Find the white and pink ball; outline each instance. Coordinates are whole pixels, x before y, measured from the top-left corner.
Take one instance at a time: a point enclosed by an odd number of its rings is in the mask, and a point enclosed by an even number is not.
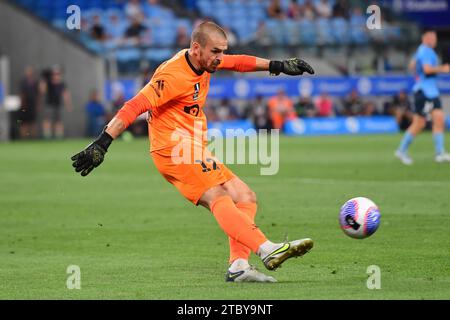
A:
[[[349,200],[340,208],[339,221],[341,228],[345,234],[353,238],[360,239],[366,238],[373,234],[378,229],[380,222],[380,212],[376,204],[368,198],[362,197],[358,197]]]

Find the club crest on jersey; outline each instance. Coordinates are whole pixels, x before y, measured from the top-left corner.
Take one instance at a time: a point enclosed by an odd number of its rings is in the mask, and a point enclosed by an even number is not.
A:
[[[193,116],[198,116],[200,109],[199,105],[197,104],[196,104],[192,106],[185,106],[184,108],[184,112],[189,114]]]
[[[193,99],[194,101],[198,100],[199,96],[200,87],[200,83],[196,83],[194,86],[194,92]]]

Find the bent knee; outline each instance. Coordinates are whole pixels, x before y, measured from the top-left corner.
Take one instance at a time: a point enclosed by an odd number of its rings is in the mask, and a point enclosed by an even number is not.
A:
[[[239,197],[237,202],[250,203],[256,203],[257,201],[257,197],[255,192],[254,192],[250,189],[247,190],[239,194]]]
[[[228,196],[228,194],[226,190],[221,186],[218,186],[211,188],[204,193],[199,200],[198,204],[203,206],[211,211],[213,203],[219,198],[224,196]]]

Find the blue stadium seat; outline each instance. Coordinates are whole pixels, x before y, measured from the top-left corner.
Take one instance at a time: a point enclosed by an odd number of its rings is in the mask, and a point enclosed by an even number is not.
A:
[[[145,59],[151,62],[152,64],[157,65],[166,60],[171,58],[174,53],[171,49],[163,49],[153,48],[151,49],[147,49],[144,54],[144,59]]]
[[[357,16],[353,15],[350,19],[350,36],[351,42],[356,44],[363,45],[368,43],[369,41],[369,37],[367,33],[366,32],[366,21],[364,17],[362,16]]]
[[[223,11],[219,11],[215,12],[214,16],[217,20],[219,24],[226,27],[230,27],[233,19],[231,12],[227,10],[221,10]]]
[[[175,45],[176,37],[176,32],[174,29],[170,29],[166,28],[156,27],[151,30],[151,34],[152,42],[153,43],[158,46],[171,46]]]
[[[139,71],[140,67],[141,51],[136,48],[119,48],[115,53],[115,58],[116,56],[119,72],[124,73],[134,73]]]
[[[211,16],[213,13],[213,6],[211,1],[207,0],[199,0],[201,1],[197,1],[197,7],[200,12],[203,16]]]
[[[121,62],[127,62],[135,60],[139,60],[141,56],[141,53],[139,49],[131,47],[127,47],[129,48],[121,48],[117,49],[116,54],[116,58]]]
[[[192,22],[188,19],[181,18],[176,20],[176,26],[177,28],[181,26],[185,27],[189,35],[190,34],[191,34],[193,27]]]
[[[286,39],[287,44],[292,45],[296,45],[300,43],[300,26],[299,22],[294,20],[288,19],[287,19],[283,21],[285,32],[284,34]]]
[[[284,29],[281,21],[274,19],[268,19],[266,22],[266,28],[268,32],[271,42],[278,45],[283,45],[285,44]]]
[[[110,35],[114,38],[119,38],[123,37],[128,26],[128,23],[122,19],[120,19],[116,25],[114,25],[111,23],[106,23],[105,26],[106,33]]]
[[[332,27],[329,19],[323,18],[318,18],[316,21],[316,31],[317,43],[326,45],[330,44],[334,44],[335,40],[332,34]]]
[[[316,30],[316,28],[313,22],[312,22],[308,20],[304,19],[299,22],[300,30],[300,38],[301,44],[308,45],[315,45],[317,41]]]
[[[336,42],[340,44],[346,44],[350,41],[349,36],[348,29],[349,29],[347,21],[343,18],[342,17],[338,17],[331,20],[331,28],[333,36]]]

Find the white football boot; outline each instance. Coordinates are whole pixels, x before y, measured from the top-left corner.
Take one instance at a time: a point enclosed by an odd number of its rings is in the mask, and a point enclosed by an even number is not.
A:
[[[436,162],[441,163],[446,162],[450,162],[450,154],[443,152],[445,153],[442,153],[438,155],[436,155],[435,160]]]
[[[396,150],[395,155],[403,164],[407,165],[411,165],[413,164],[413,160],[411,159],[407,153],[404,153],[398,150]]]
[[[232,272],[228,270],[225,278],[226,282],[266,282],[273,283],[278,281],[275,278],[268,276],[263,273],[258,271],[255,267],[250,265],[246,268],[242,270],[236,272]]]

